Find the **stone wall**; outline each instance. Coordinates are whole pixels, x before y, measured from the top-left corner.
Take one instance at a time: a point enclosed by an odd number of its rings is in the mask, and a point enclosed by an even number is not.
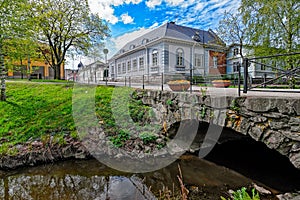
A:
[[[206,122],[229,128],[241,134],[249,136],[257,141],[265,143],[270,149],[274,149],[289,158],[290,162],[300,170],[300,99],[292,98],[287,99],[283,97],[244,97],[216,96],[208,96],[203,92],[191,94],[189,93],[178,93],[163,91],[147,91],[137,90],[138,95],[143,101],[143,103],[151,106],[156,116],[156,123],[163,124],[169,129],[174,123],[190,119],[195,119],[201,122]]]

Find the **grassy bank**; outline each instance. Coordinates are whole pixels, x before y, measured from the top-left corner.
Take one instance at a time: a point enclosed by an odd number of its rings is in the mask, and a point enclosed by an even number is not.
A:
[[[60,84],[58,85],[14,83],[7,83],[7,102],[0,102],[0,111],[1,115],[0,122],[0,138],[1,140],[0,153],[4,154],[8,147],[19,143],[23,143],[43,136],[47,134],[53,135],[57,140],[61,140],[64,134],[70,134],[75,136],[76,134],[75,128],[71,112],[72,110],[72,84]]]
[[[19,82],[7,82],[7,102],[0,102],[0,154],[4,154],[16,153],[15,150],[10,150],[17,144],[35,140],[37,139],[41,141],[48,140],[50,135],[54,137],[55,142],[64,144],[64,135],[70,135],[77,138],[77,133],[72,114],[72,104],[73,84],[65,84],[61,83],[57,84],[46,84]],[[113,144],[118,147],[122,147],[127,138],[122,138],[124,131],[128,134],[130,134],[129,130],[120,130],[116,125],[111,109],[111,100],[114,89],[113,87],[98,86],[96,90],[95,101],[96,108],[95,112],[99,120],[105,129],[108,136],[110,136]],[[132,99],[129,106],[130,116],[134,121],[142,121],[148,113],[148,108],[140,101]],[[118,103],[122,104],[124,102],[121,98]],[[129,94],[125,92],[124,97]],[[127,91],[123,89],[119,91]],[[121,109],[119,112],[123,112]]]

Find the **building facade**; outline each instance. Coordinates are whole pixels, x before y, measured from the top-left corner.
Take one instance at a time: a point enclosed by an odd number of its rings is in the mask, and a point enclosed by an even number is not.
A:
[[[269,78],[273,78],[277,76],[275,71],[271,68],[264,65],[258,64],[259,63],[264,63],[264,64],[280,68],[280,67],[284,64],[277,59],[277,62],[274,62],[274,61],[270,59],[266,60],[259,59],[255,60],[258,63],[250,63],[248,67],[248,72],[250,77],[254,79]],[[238,73],[238,65],[241,65],[241,72],[243,73],[244,69],[242,65],[243,61],[243,59],[241,55],[240,54],[240,45],[238,44],[232,44],[228,46],[227,57],[227,68],[226,73],[229,75],[234,75]],[[244,46],[242,49],[242,53],[244,58],[255,58],[254,51],[254,49],[248,46]]]
[[[83,83],[98,83],[102,81],[106,81],[106,80],[108,76],[108,68],[106,64],[105,66],[105,63],[98,61],[97,61],[88,65],[84,65],[80,62],[78,66],[78,72],[76,81]]]
[[[17,62],[13,63],[11,67],[9,67],[7,76],[9,77],[7,78],[29,78],[29,77],[37,79],[54,79],[54,72],[53,68],[51,68],[49,64],[41,59],[33,59],[28,63],[27,59],[21,62]],[[62,63],[60,73],[60,77],[61,79],[65,79],[65,75],[64,66]],[[26,63],[27,64],[22,64],[22,63]]]
[[[211,30],[206,31],[178,25],[173,22],[169,22],[159,27],[126,44],[119,52],[109,59],[109,78],[116,81],[131,77],[131,80],[138,81],[145,77],[150,81],[156,81],[156,77],[164,75],[166,81],[173,79],[183,78],[187,79],[191,76],[201,76],[225,74],[226,72],[226,47],[223,41]]]

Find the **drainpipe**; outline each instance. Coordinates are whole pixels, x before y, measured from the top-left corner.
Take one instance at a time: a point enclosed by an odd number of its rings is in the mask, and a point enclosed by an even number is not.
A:
[[[195,47],[197,43],[195,41],[192,48],[192,59],[190,65],[190,93],[192,93],[192,89],[193,81],[192,83],[193,72],[192,72],[194,65],[194,61]]]
[[[145,67],[147,71],[147,80],[149,84],[149,74],[150,72],[148,62],[148,49],[146,45],[143,45],[143,46],[145,50],[145,64],[143,72],[143,77],[144,75]]]

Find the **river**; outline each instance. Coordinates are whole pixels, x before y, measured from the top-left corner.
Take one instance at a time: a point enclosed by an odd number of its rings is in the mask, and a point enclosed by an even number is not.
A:
[[[177,177],[179,173],[178,166],[180,166],[183,176],[183,181],[190,192],[189,199],[220,199],[220,195],[226,197],[229,189],[238,189],[244,186],[250,186],[253,182],[259,183],[225,167],[220,166],[192,155],[184,155],[179,160],[164,168],[154,172],[142,174],[131,174],[119,172],[108,167],[93,159],[87,160],[72,160],[32,167],[28,167],[6,172],[0,170],[0,199],[22,199],[27,200],[31,199],[48,200],[66,200],[70,199],[87,200],[91,199],[96,200],[132,200],[136,199],[140,200],[150,198],[153,193],[157,198],[166,199],[168,194],[179,192],[179,183]],[[273,195],[265,199],[276,199]],[[279,191],[269,188],[272,192],[276,193]],[[144,192],[151,190],[151,193]]]

